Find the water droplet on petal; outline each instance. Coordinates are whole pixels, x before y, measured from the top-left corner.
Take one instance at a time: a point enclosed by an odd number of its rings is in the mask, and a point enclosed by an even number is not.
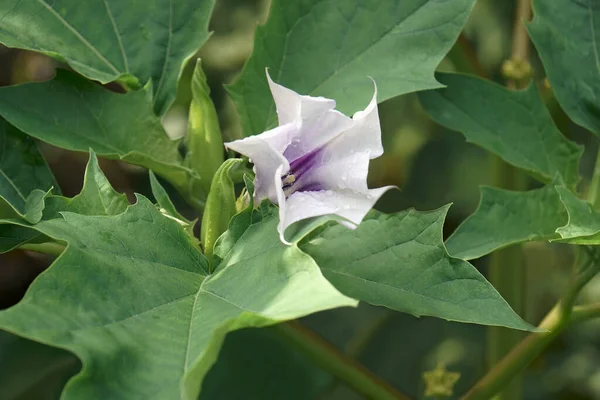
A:
[[[339,183],[338,186],[338,188],[343,189],[347,188],[346,187],[346,185],[342,183]]]
[[[345,181],[348,179],[347,174],[346,176],[345,174],[341,176],[341,178],[344,182]]]
[[[325,192],[326,196],[330,197],[333,196],[333,191],[329,190],[328,190]]]

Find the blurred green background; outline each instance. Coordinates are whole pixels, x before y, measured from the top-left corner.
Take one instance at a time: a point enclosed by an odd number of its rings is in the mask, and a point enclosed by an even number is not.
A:
[[[377,208],[389,212],[414,207],[420,210],[434,209],[453,202],[444,230],[446,237],[476,208],[479,200],[478,185],[492,184],[491,157],[476,146],[466,143],[462,135],[442,128],[430,120],[420,107],[415,94],[394,98],[379,105],[385,154],[371,164],[370,186],[397,185],[401,190],[391,192],[378,203]],[[363,304],[357,309],[340,309],[311,316],[301,321],[344,352],[356,358],[371,370],[414,399],[425,399],[423,373],[443,362],[449,370],[460,372],[461,376],[454,389],[455,398],[464,393],[486,370],[485,327],[447,322],[432,318],[418,318]],[[201,399],[360,399],[357,395],[289,347],[271,329],[239,331],[228,336],[221,358],[209,375]],[[254,28],[268,18],[269,0],[218,0],[211,23],[212,37],[198,54],[208,77],[225,141],[240,138],[241,132],[234,107],[223,86],[235,79],[251,52]],[[600,399],[600,321],[589,321],[564,332],[524,373],[524,399]],[[55,399],[67,379],[79,369],[79,361],[70,354],[0,332],[0,399]],[[504,84],[500,65],[509,57],[515,10],[514,1],[479,0],[461,37],[439,69],[472,72],[474,60],[479,74]],[[525,319],[534,324],[551,308],[566,284],[571,256],[569,246],[543,243],[530,243],[524,246],[527,281]],[[49,258],[30,252],[15,251],[0,256],[0,308],[7,308],[19,300],[33,279],[51,263]],[[11,85],[29,81],[50,79],[60,63],[39,54],[0,47],[0,85]],[[534,83],[540,86],[556,124],[566,136],[586,146],[581,173],[589,176],[597,146],[589,133],[571,123],[544,85],[544,71],[533,53]],[[87,155],[74,153],[40,144],[65,195],[74,196],[81,188]],[[117,162],[102,160],[101,166],[116,189],[131,196],[135,191],[150,196],[147,170]],[[191,97],[189,86],[193,62],[185,70],[176,103],[164,119],[165,128],[171,137],[183,136],[187,123],[187,110]],[[581,295],[590,300],[600,299],[600,279],[594,279]],[[488,261],[487,257],[473,262],[485,275]],[[179,198],[177,202],[184,212],[192,213]]]

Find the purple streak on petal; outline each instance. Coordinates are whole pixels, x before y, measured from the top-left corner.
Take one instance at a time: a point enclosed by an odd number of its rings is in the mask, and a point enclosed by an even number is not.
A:
[[[320,166],[322,161],[322,152],[323,148],[318,148],[296,159],[290,163],[290,169],[286,176],[282,177],[282,181],[289,175],[293,175],[294,179],[293,183],[288,184],[284,184],[284,191],[291,193],[299,191],[316,191],[323,190],[323,185],[319,182],[307,178],[311,175],[307,173],[316,167]]]
[[[290,163],[290,173],[294,175],[297,180],[307,171],[314,167],[317,163],[319,159],[321,152],[320,148],[312,151],[298,158]]]

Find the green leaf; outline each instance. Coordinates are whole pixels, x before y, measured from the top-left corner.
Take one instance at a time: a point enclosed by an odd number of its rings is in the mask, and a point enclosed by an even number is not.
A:
[[[478,209],[458,227],[456,231],[447,239],[446,244],[448,251],[452,256],[467,260],[481,257],[498,249],[509,245],[528,241],[547,240],[558,237],[556,229],[566,224],[567,220],[567,213],[553,184],[543,188],[524,192],[517,192],[488,187],[481,187],[481,199]]]
[[[0,330],[0,373],[0,387],[2,387],[2,400],[55,400],[59,398],[63,387],[69,378],[79,371],[81,367],[78,359],[67,351],[48,346],[16,336]]]
[[[27,196],[23,212],[18,211],[12,207],[12,205],[0,197],[0,222],[4,219],[12,219],[23,220],[29,223],[34,224],[41,220],[45,204],[45,199],[50,193],[50,191],[46,192],[38,189],[35,189]]]
[[[295,247],[286,247],[280,243],[276,229],[277,219],[271,216],[249,227],[222,262],[218,273],[208,276],[207,261],[180,225],[162,214],[144,197],[138,195],[138,202],[121,215],[102,217],[63,213],[64,218],[41,222],[35,226],[42,233],[68,243],[66,251],[30,287],[24,299],[15,306],[0,313],[0,327],[21,336],[71,351],[82,360],[83,369],[65,388],[63,399],[196,399],[204,376],[215,361],[226,332],[245,327],[263,326],[330,308],[353,305],[357,302],[340,294],[322,275],[314,261]]]
[[[130,86],[138,87],[151,80],[154,87],[153,107],[157,114],[163,115],[175,98],[177,81],[184,64],[208,38],[208,26],[214,0],[179,1],[167,0],[152,0],[148,1],[126,0],[81,1],[77,0],[3,0],[0,4],[1,25],[0,30],[0,42],[9,47],[16,47],[44,53],[66,62],[76,71],[89,78],[104,83],[119,80]]]
[[[336,100],[338,110],[350,115],[366,106],[373,93],[373,83],[366,77],[371,76],[378,84],[378,100],[382,101],[399,95],[442,86],[434,79],[433,72],[456,40],[472,9],[475,0],[438,1],[434,0],[382,0],[374,2],[365,2],[361,0],[344,0],[324,2],[320,0],[292,1],[273,0],[271,5],[270,16],[265,26],[258,27],[255,37],[254,50],[239,79],[229,88],[241,117],[245,135],[258,134],[275,125],[277,116],[265,73],[267,67],[273,80],[304,95],[329,97]]]
[[[149,173],[152,193],[157,202],[158,206],[164,210],[167,214],[180,220],[186,223],[191,224],[192,222],[180,214],[172,202],[167,192],[157,179],[154,173],[151,170]]]
[[[26,205],[28,197],[33,190],[38,189],[44,192],[54,188],[55,192],[61,192],[48,166],[38,150],[35,141],[0,117],[0,203],[4,201],[4,205],[0,205],[0,219],[6,208],[7,203],[15,211],[21,214],[26,214]]]
[[[37,224],[41,219],[48,220],[61,217],[61,212],[67,211],[85,215],[115,215],[124,212],[129,204],[125,195],[117,193],[112,187],[100,169],[95,153],[90,151],[90,157],[86,169],[83,187],[81,193],[72,198],[50,195],[39,190],[33,191],[27,201],[31,203],[25,216],[6,216],[0,219],[0,253],[11,250],[24,243],[30,242],[36,238],[44,237],[31,228],[31,224]]]
[[[25,213],[23,217],[26,221],[32,224],[38,223],[42,219],[43,211],[45,207],[45,199],[50,193],[49,191],[47,192],[37,189],[30,193],[30,194],[27,198],[25,208]]]
[[[72,198],[68,198],[60,196],[50,196],[46,201],[47,210],[44,214],[44,219],[60,218],[59,213],[66,211],[84,215],[116,215],[124,212],[129,205],[129,203],[125,195],[119,193],[114,190],[100,168],[95,153],[91,151],[84,178],[84,182],[82,190],[79,194]]]
[[[513,91],[491,82],[476,77],[456,74],[438,74],[438,79],[448,88],[420,93],[419,97],[426,112],[437,122],[452,130],[461,131],[468,141],[474,143],[499,156],[512,165],[524,169],[543,182],[551,183],[558,173],[569,187],[575,187],[578,180],[578,166],[583,150],[580,146],[566,139],[555,126],[534,85],[522,91]]]
[[[189,185],[189,170],[182,166],[182,160],[178,152],[178,142],[170,140],[165,133],[159,119],[152,113],[149,89],[125,94],[118,94],[104,89],[98,85],[68,72],[59,72],[54,80],[41,83],[31,83],[0,88],[0,114],[10,122],[24,132],[41,140],[66,149],[86,152],[91,148],[100,156],[115,159],[119,159],[151,169],[171,182],[177,189],[186,195]]]
[[[556,230],[562,239],[559,241],[577,244],[587,244],[591,245],[600,244],[600,216],[587,201],[581,199],[567,189],[562,187],[556,187],[562,202],[566,208],[568,215],[568,223]]]
[[[5,223],[0,220],[0,254],[8,252],[18,247],[23,244],[28,242],[39,236],[38,232],[27,227]]]
[[[194,71],[191,83],[192,99],[189,110],[189,118],[186,139],[187,151],[185,164],[198,174],[202,188],[206,193],[210,192],[210,187],[213,177],[224,160],[224,147],[217,112],[210,96],[210,89],[207,83],[205,74],[202,69],[200,60],[198,58]]]
[[[327,278],[344,294],[375,305],[379,305],[418,316],[432,316],[453,321],[502,326],[529,331],[536,329],[519,317],[493,287],[472,265],[465,261],[450,257],[442,243],[442,227],[448,208],[448,206],[435,211],[423,212],[411,210],[389,215],[372,212],[354,231],[337,224],[329,227],[316,237],[301,245],[301,249],[313,257]]]
[[[600,135],[600,105],[598,101],[600,94],[600,29],[600,3],[593,0],[584,1],[564,0],[555,0],[551,1],[535,0],[534,5],[534,20],[528,26],[530,36],[542,60],[548,79],[561,106],[573,121],[585,127],[595,133]]]

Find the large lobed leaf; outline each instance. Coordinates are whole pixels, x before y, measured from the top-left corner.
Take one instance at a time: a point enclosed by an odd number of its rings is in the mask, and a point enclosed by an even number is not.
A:
[[[340,225],[332,225],[300,247],[310,254],[321,268],[324,274],[342,293],[375,305],[379,305],[418,316],[433,316],[454,321],[503,326],[524,330],[535,330],[532,326],[522,320],[483,276],[469,262],[450,257],[442,242],[442,228],[448,207],[426,213],[410,210],[390,215],[373,212],[354,231]]]
[[[578,168],[583,149],[578,145],[566,139],[556,127],[537,90],[533,85],[522,91],[513,91],[491,82],[472,76],[453,74],[437,74],[437,78],[448,87],[442,89],[420,93],[419,98],[426,112],[437,122],[453,130],[460,131],[468,140],[499,156],[509,163],[531,173],[542,182],[550,183],[559,175],[569,187],[574,187],[578,180]]]
[[[561,106],[573,121],[600,135],[600,105],[598,101],[600,93],[600,2],[593,0],[534,0],[534,18],[528,29],[532,40],[541,58],[550,83]]]
[[[106,177],[101,170],[95,153],[91,152],[85,173],[83,187],[80,193],[72,198],[68,198],[61,196],[49,196],[46,200],[46,205],[44,211],[44,219],[61,218],[60,213],[66,211],[84,215],[116,215],[124,212],[129,205],[126,196],[115,191]]]
[[[567,189],[558,186],[557,190],[568,214],[568,223],[556,230],[562,239],[560,241],[576,244],[581,244],[596,245],[600,244],[600,214],[586,201],[579,198]]]
[[[119,94],[108,91],[96,84],[68,72],[60,71],[53,80],[41,83],[31,83],[0,88],[0,115],[24,132],[41,140],[65,149],[87,152],[90,148],[103,157],[119,159],[151,169],[168,179],[183,193],[188,188],[189,171],[183,167],[181,157],[178,152],[178,142],[170,140],[165,133],[159,119],[152,113],[149,89],[125,94]]]
[[[559,237],[556,230],[567,223],[567,214],[554,185],[550,185],[543,188],[524,192],[511,191],[488,187],[481,187],[481,199],[478,209],[458,227],[456,231],[447,239],[446,244],[449,253],[455,257],[468,260],[480,257],[500,248],[513,244],[522,242],[554,239]]]
[[[543,188],[524,192],[515,192],[486,187],[482,188],[481,204],[474,214],[467,218],[447,240],[446,245],[451,255],[464,259],[478,258],[508,245],[530,241],[540,241],[545,240],[584,245],[600,245],[600,213],[594,210],[591,204],[580,198],[569,189],[558,185],[549,185]]]
[[[29,137],[0,117],[0,219],[9,218],[28,219],[33,222],[37,222],[41,217],[44,204],[43,200],[47,192],[52,188],[55,193],[60,193],[60,190],[51,171],[38,150],[35,140]],[[38,234],[24,227],[4,224],[0,224],[0,253],[6,252],[33,238]]]
[[[105,83],[119,79],[132,86],[141,86],[152,80],[154,91],[153,108],[161,116],[168,108],[175,97],[177,81],[184,64],[208,38],[208,25],[214,0],[183,1],[179,0],[96,0],[92,1],[70,0],[3,0],[0,4],[1,23],[0,28],[0,42],[7,46],[26,49],[44,53],[65,61],[76,71],[89,78]]]
[[[124,212],[129,204],[125,196],[114,190],[100,169],[95,153],[91,152],[85,174],[83,187],[81,193],[72,198],[56,195],[46,194],[27,210],[31,214],[31,207],[37,206],[39,217],[32,221],[25,216],[8,217],[4,216],[0,219],[0,253],[7,252],[24,243],[37,240],[45,241],[50,240],[31,227],[40,220],[48,220],[61,217],[60,212],[67,211],[87,215],[115,215]],[[41,191],[36,190],[27,198],[30,200]]]
[[[276,124],[276,112],[266,79],[265,68],[269,68],[269,72],[273,80],[302,94],[332,98],[337,100],[337,109],[350,115],[365,106],[373,93],[373,84],[366,76],[372,77],[379,85],[378,100],[382,101],[402,94],[439,87],[433,75],[434,70],[456,40],[474,4],[474,0],[437,1],[433,0],[387,0],[373,1],[351,0],[328,1],[316,0],[291,1],[273,0],[268,22],[257,29],[253,53],[236,83],[229,87],[242,119],[245,135],[257,134]]]
[[[61,192],[48,166],[39,152],[35,141],[21,132],[5,120],[0,117],[0,202],[4,202],[15,210],[23,214],[26,212],[27,199],[31,192],[37,189],[44,191],[54,188],[57,193]],[[5,207],[0,205],[0,211]]]
[[[21,336],[72,351],[83,361],[83,371],[68,383],[62,396],[66,399],[197,398],[203,377],[214,362],[225,334],[229,331],[249,326],[263,326],[334,307],[353,305],[354,301],[340,294],[321,274],[314,261],[295,247],[287,247],[279,242],[275,217],[267,216],[261,223],[249,226],[221,263],[219,273],[209,276],[207,261],[189,236],[177,222],[163,215],[144,197],[139,196],[137,204],[118,216],[85,216],[66,212],[63,219],[43,221],[35,226],[40,232],[69,244],[67,248],[50,269],[40,275],[19,304],[0,313],[0,327]]]

